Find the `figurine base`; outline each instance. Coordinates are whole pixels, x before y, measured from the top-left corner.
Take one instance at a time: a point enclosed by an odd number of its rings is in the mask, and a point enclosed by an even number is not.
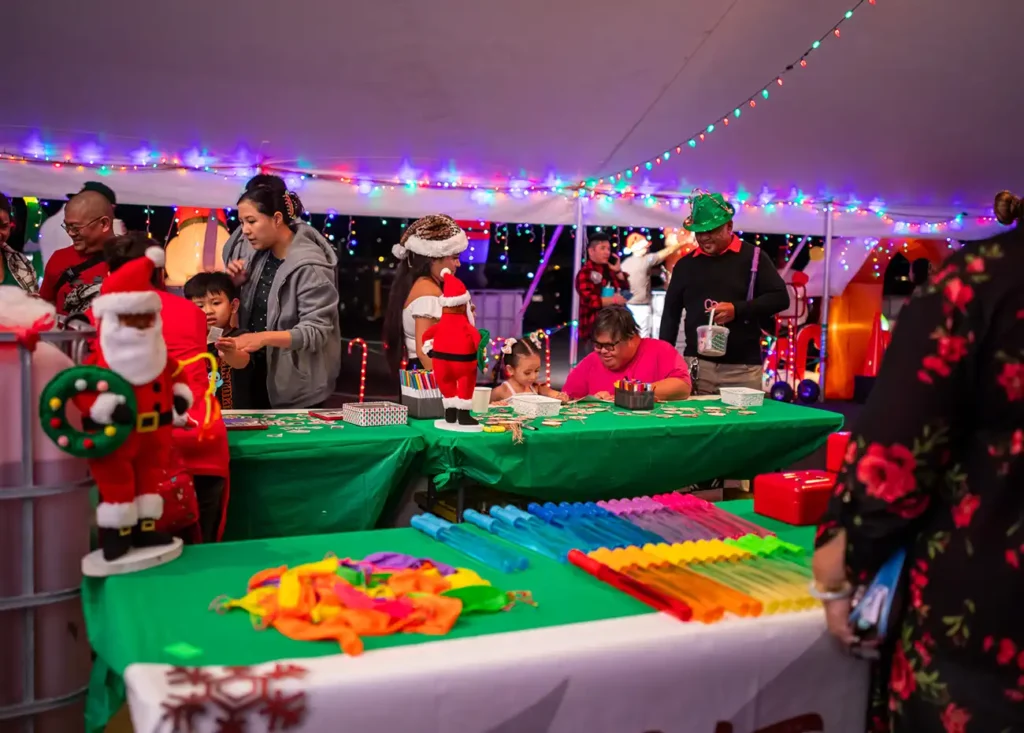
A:
[[[102,549],[95,550],[81,559],[82,574],[89,577],[105,577],[116,575],[133,573],[168,563],[182,555],[183,541],[179,538],[174,538],[173,544],[142,548],[133,548],[126,554],[116,560],[108,562],[103,557]]]
[[[474,433],[482,432],[482,425],[477,425],[473,426],[467,425],[462,425],[458,423],[449,423],[443,419],[439,419],[434,422],[435,428],[457,432]]]

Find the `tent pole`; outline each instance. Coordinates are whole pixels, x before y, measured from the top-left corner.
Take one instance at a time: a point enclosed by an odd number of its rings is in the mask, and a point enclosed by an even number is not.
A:
[[[824,271],[823,296],[821,314],[821,344],[819,364],[819,401],[824,403],[826,390],[826,372],[828,360],[827,354],[829,337],[828,324],[828,319],[831,295],[831,274],[833,234],[833,201],[828,201],[826,205],[826,212],[824,242]]]
[[[575,225],[576,223],[573,269],[570,341],[570,350],[569,359],[571,368],[576,364],[578,349],[579,294],[576,288],[576,278],[581,268],[586,238],[586,233],[583,221],[583,196],[576,198]]]
[[[532,298],[544,272],[545,272],[556,244],[564,229],[564,225],[561,224],[557,226],[551,239],[547,244],[540,266],[535,274],[533,279],[524,298],[521,308],[518,315],[518,320],[522,321],[526,311],[532,301]]]

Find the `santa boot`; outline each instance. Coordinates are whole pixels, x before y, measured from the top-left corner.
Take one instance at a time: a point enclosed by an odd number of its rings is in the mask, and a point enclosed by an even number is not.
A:
[[[119,559],[128,553],[132,546],[132,536],[133,530],[130,526],[125,528],[100,528],[100,536],[104,561],[110,562]]]
[[[455,408],[445,408],[445,421],[450,424],[455,424],[457,420],[457,416],[458,410]]]
[[[469,410],[461,409],[457,411],[457,420],[459,425],[468,426],[476,426],[480,424],[476,419],[472,417]]]
[[[162,532],[156,530],[156,520],[150,519],[142,519],[132,532],[132,545],[139,548],[150,547],[173,544],[175,539],[172,535]]]

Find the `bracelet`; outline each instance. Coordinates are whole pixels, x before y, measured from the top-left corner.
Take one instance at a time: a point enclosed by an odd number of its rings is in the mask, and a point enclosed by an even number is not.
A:
[[[809,584],[808,591],[811,596],[823,602],[827,602],[847,599],[852,596],[854,590],[852,584],[846,583],[841,589],[833,591],[821,591],[813,580]]]

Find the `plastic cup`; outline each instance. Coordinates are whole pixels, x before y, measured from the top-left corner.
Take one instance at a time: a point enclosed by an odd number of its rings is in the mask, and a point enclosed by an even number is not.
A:
[[[473,412],[480,413],[487,412],[489,406],[492,389],[489,387],[475,387],[473,395],[471,408]]]

